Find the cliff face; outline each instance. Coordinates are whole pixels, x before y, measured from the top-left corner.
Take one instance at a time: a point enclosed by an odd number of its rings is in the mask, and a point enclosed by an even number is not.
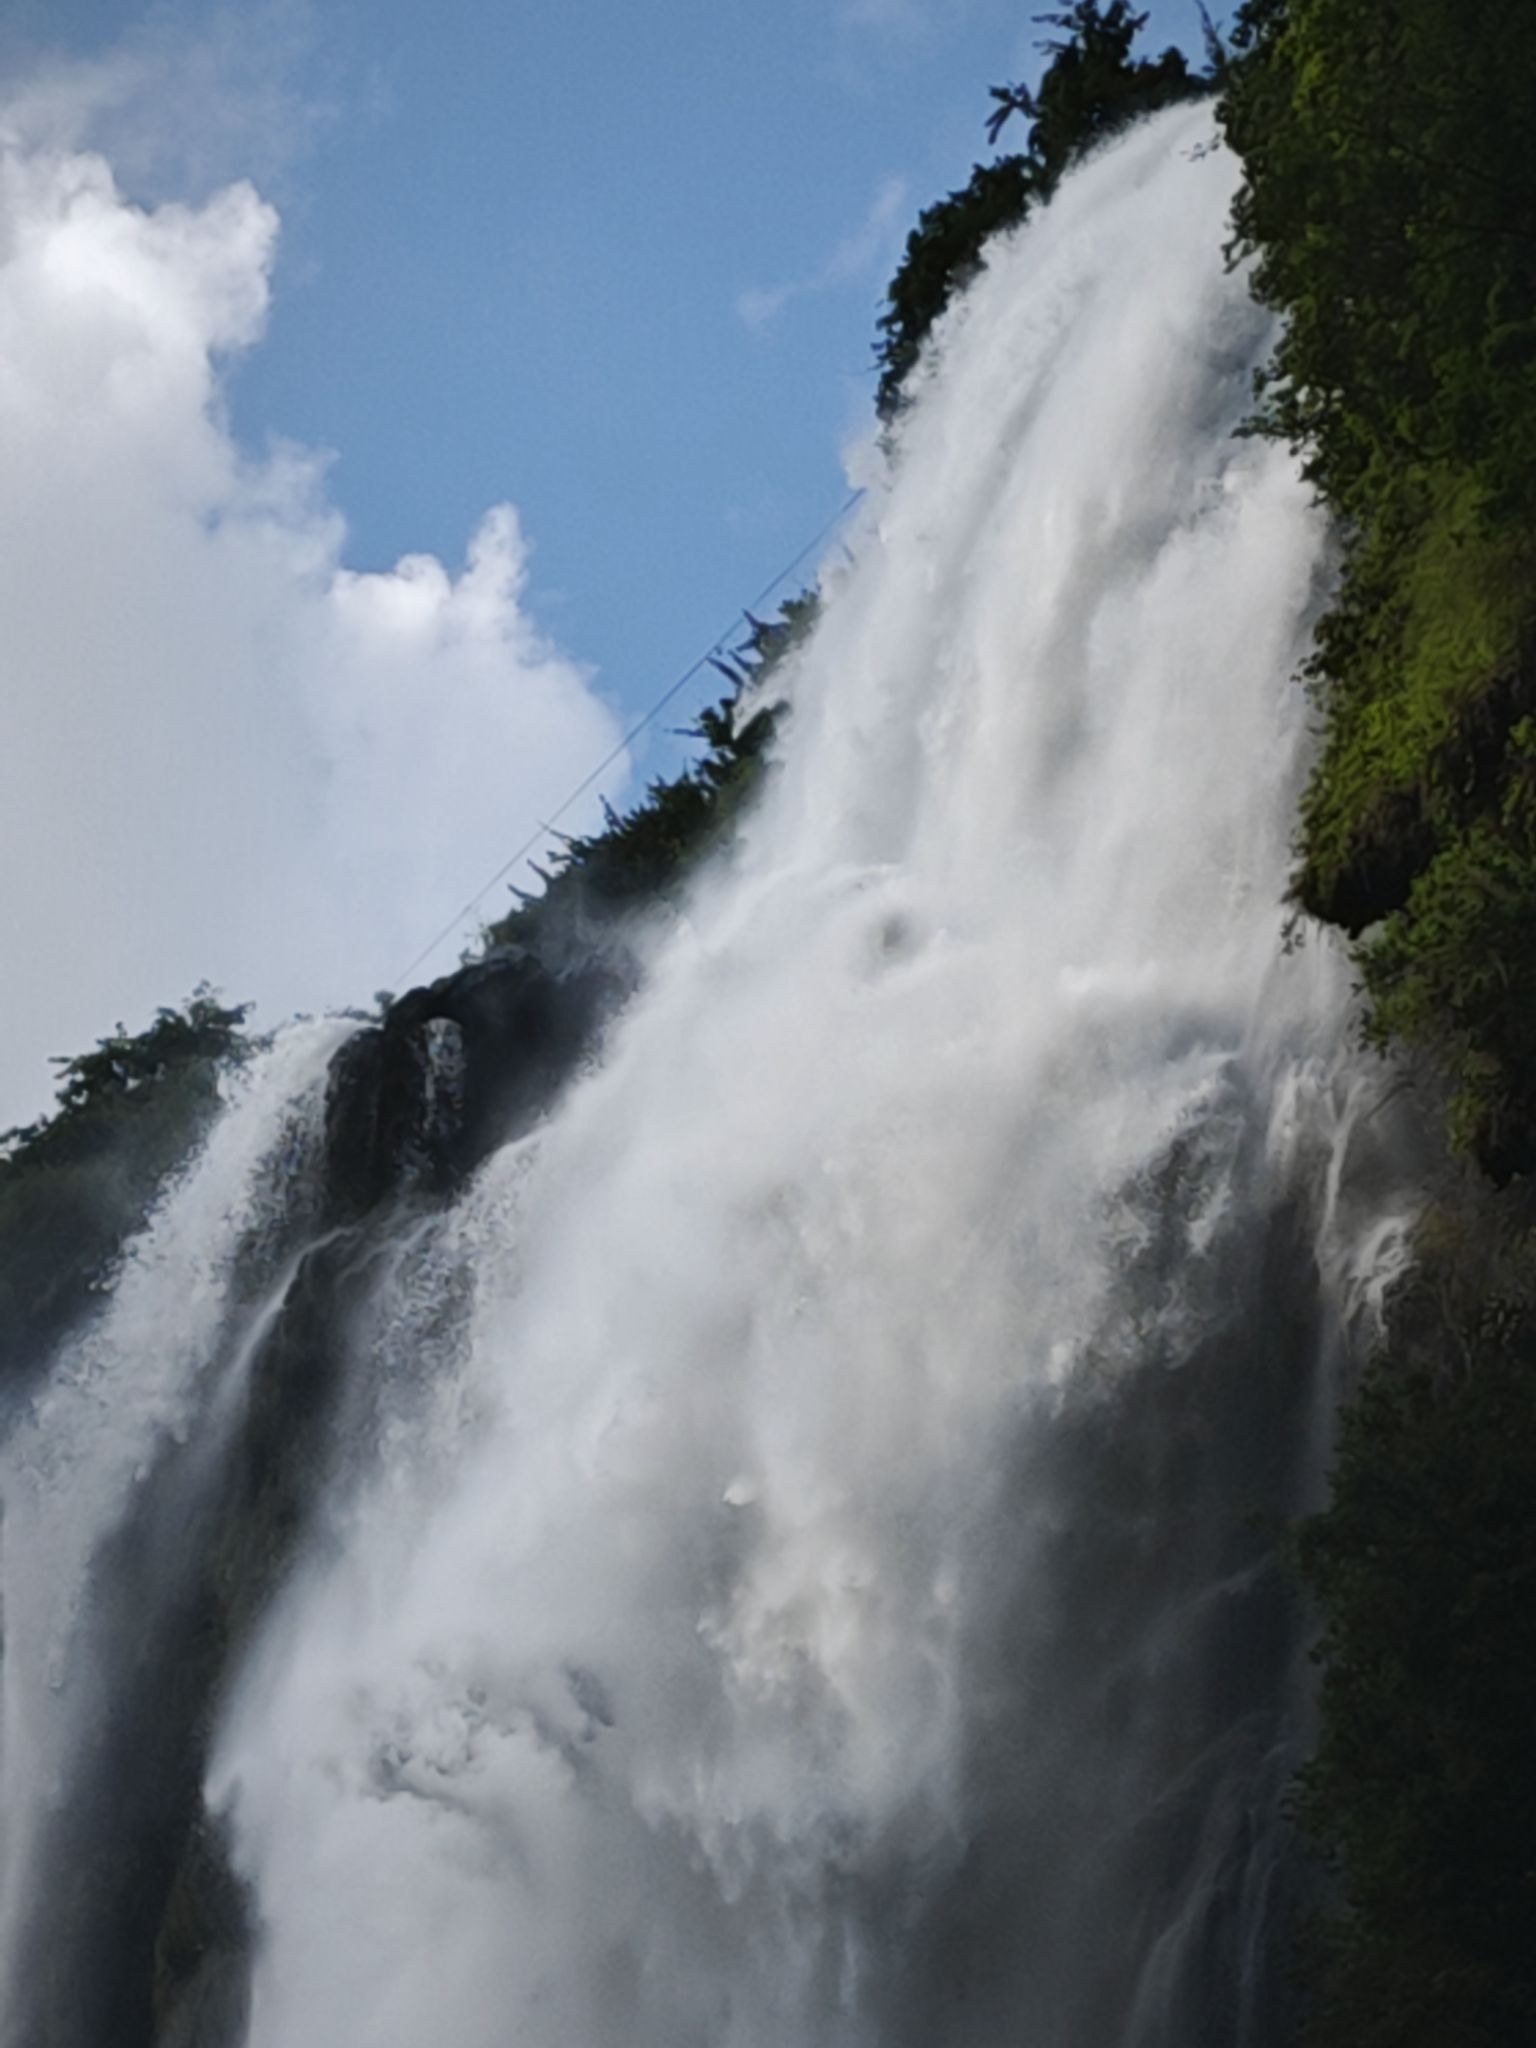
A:
[[[1428,1187],[1414,1265],[1390,1301],[1381,1344],[1344,1416],[1330,1505],[1298,1535],[1296,1556],[1321,1618],[1322,1730],[1298,1805],[1337,1887],[1311,1945],[1309,2038],[1321,2048],[1524,2042],[1536,2031],[1536,1896],[1528,1866],[1536,1787],[1526,1723],[1536,1672],[1528,1570],[1536,1548],[1536,1237],[1528,1178],[1536,1167],[1536,410],[1536,163],[1528,144],[1536,88],[1536,17],[1527,9],[1434,0],[1246,0],[1220,110],[1245,172],[1235,220],[1261,295],[1284,316],[1283,339],[1260,388],[1259,429],[1290,441],[1339,523],[1342,574],[1309,671],[1323,742],[1301,813],[1293,897],[1300,910],[1351,935],[1373,1039],[1402,1056],[1423,1124],[1445,1132],[1462,1165],[1444,1164]]]
[[[360,1217],[389,1197],[450,1193],[496,1147],[532,1122],[583,1055],[634,977],[633,965],[614,952],[556,972],[525,948],[507,948],[390,1004],[379,1024],[359,1031],[338,1054],[331,1075],[325,1167],[328,1205],[336,1216]]]
[[[1536,29],[1527,10],[1416,0],[1382,11],[1347,0],[1251,0],[1241,11],[1220,114],[1245,171],[1234,220],[1261,296],[1285,317],[1279,349],[1261,381],[1258,429],[1290,441],[1339,523],[1342,573],[1311,666],[1323,747],[1301,810],[1295,901],[1353,935],[1375,1035],[1429,1056],[1449,1082],[1452,1138],[1499,1182],[1536,1165],[1536,962],[1529,906],[1536,900],[1532,564],[1536,561],[1536,333],[1536,175],[1525,135],[1536,76]]]

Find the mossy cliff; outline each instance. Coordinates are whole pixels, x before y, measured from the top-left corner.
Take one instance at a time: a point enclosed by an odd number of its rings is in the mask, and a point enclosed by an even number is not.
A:
[[[1247,0],[1224,76],[1220,119],[1244,166],[1235,247],[1254,258],[1257,291],[1284,316],[1283,338],[1258,395],[1257,429],[1291,441],[1338,524],[1340,581],[1310,668],[1322,745],[1298,824],[1295,904],[1353,939],[1369,1035],[1406,1057],[1424,1120],[1441,1118],[1466,1167],[1447,1166],[1419,1230],[1416,1265],[1394,1294],[1377,1354],[1343,1415],[1329,1509],[1298,1533],[1295,1557],[1320,1614],[1321,1738],[1296,1802],[1333,1880],[1306,1959],[1310,2041],[1327,2048],[1491,2048],[1536,2040],[1536,1763],[1529,1732],[1536,1673],[1536,1146],[1536,576],[1536,9],[1492,0]]]
[[[1536,1210],[1525,1191],[1494,1197],[1469,1185],[1431,1207],[1420,1230],[1417,1262],[1391,1304],[1386,1337],[1342,1418],[1329,1510],[1297,1530],[1294,1558],[1322,1614],[1320,1742],[1298,1788],[1297,1814],[1323,1852],[1334,1889],[1331,1908],[1317,1914],[1303,1959],[1312,2012],[1306,2038],[1324,2048],[1488,2048],[1536,2041],[1536,1772],[1530,1752],[1531,1701],[1536,1695]]]
[[[1536,157],[1528,133],[1536,71],[1536,16],[1501,0],[1254,0],[1242,13],[1221,119],[1247,173],[1235,217],[1238,246],[1255,255],[1257,290],[1285,315],[1285,334],[1260,397],[1262,430],[1291,439],[1339,521],[1344,549],[1340,593],[1323,627],[1312,677],[1323,725],[1323,753],[1303,806],[1294,896],[1305,911],[1355,934],[1374,1032],[1433,1054],[1452,1084],[1454,1136],[1498,1180],[1536,1165],[1536,729]]]

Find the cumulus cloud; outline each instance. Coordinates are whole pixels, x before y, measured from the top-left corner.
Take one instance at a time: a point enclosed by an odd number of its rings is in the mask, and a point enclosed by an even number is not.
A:
[[[528,550],[511,506],[488,513],[457,572],[423,554],[376,575],[346,569],[344,522],[327,497],[323,457],[292,446],[253,459],[232,440],[222,401],[227,365],[262,335],[279,222],[249,183],[228,184],[199,203],[130,204],[102,154],[38,136],[12,124],[0,152],[0,689],[0,954],[6,974],[0,1124],[35,1113],[47,1092],[46,1054],[82,1050],[120,1018],[132,1024],[208,977],[273,1021],[293,1009],[356,1003],[391,981],[529,826],[616,741],[616,721],[583,669],[546,641],[527,611]]]
[[[865,276],[889,248],[905,213],[907,192],[905,180],[892,177],[882,183],[859,227],[837,244],[823,263],[808,276],[770,287],[755,287],[740,293],[736,302],[737,314],[748,327],[761,330],[775,320],[792,301],[837,288]]]

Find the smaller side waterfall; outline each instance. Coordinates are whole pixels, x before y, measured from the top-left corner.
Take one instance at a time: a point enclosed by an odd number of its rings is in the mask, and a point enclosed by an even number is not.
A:
[[[4,1637],[0,1676],[0,2039],[21,2044],[133,2039],[132,2022],[113,1991],[116,1950],[129,1974],[142,1975],[168,1882],[154,1845],[173,1856],[198,1798],[197,1763],[220,1646],[207,1638],[210,1555],[230,1449],[245,1428],[250,1366],[281,1312],[315,1213],[327,1065],[348,1028],[331,1022],[292,1028],[227,1084],[228,1105],[204,1147],[130,1244],[103,1310],[65,1348],[0,1447]]]

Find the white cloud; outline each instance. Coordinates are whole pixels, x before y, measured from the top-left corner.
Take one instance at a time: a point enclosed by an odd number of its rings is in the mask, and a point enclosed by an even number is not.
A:
[[[771,287],[750,288],[738,295],[736,311],[746,325],[757,330],[768,325],[793,301],[833,289],[862,278],[891,247],[906,209],[907,186],[901,178],[889,178],[881,185],[860,226],[837,245],[821,265],[808,276]]]
[[[586,672],[546,642],[524,608],[528,554],[512,507],[487,515],[457,575],[431,556],[411,556],[387,574],[356,575],[343,566],[344,521],[327,499],[323,457],[292,446],[253,460],[231,440],[222,403],[225,366],[262,334],[278,219],[249,184],[228,185],[200,204],[129,205],[103,158],[80,148],[13,143],[0,151],[0,952],[5,967],[0,1125],[36,1112],[46,1091],[46,1054],[82,1050],[120,1018],[133,1024],[208,977],[273,1020],[293,1009],[360,1001],[393,978],[534,821],[614,743],[617,726]]]

